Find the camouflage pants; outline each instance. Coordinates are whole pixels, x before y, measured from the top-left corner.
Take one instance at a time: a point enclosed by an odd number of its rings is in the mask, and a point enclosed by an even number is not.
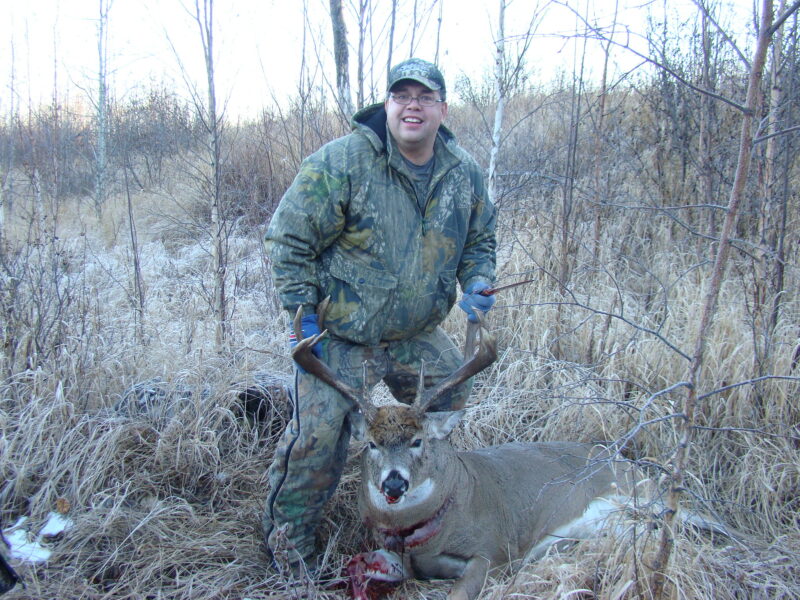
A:
[[[344,468],[351,432],[350,404],[334,389],[308,374],[296,372],[293,417],[287,426],[269,472],[270,489],[263,522],[268,548],[275,551],[279,535],[297,555],[293,558],[307,558],[314,554],[315,534],[325,503],[333,495]],[[337,339],[327,339],[322,342],[322,359],[344,381],[357,390],[362,389],[365,363],[369,390],[382,380],[398,401],[409,404],[415,399],[421,360],[425,363],[425,387],[431,387],[458,368],[462,362],[462,355],[443,331],[438,327],[434,332],[422,334],[408,340],[382,343],[375,346],[356,345]],[[471,389],[471,380],[442,396],[430,410],[455,410],[463,407]]]

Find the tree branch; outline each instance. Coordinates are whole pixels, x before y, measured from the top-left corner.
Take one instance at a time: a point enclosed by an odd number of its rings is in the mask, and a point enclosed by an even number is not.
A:
[[[692,90],[720,101],[738,110],[746,115],[750,115],[747,107],[721,95],[693,84],[665,64],[632,48],[628,44],[617,42],[607,36],[598,28],[589,24],[585,17],[575,9],[561,2],[556,3],[561,5],[573,12],[586,26],[591,31],[597,36],[597,38],[624,49],[647,62],[663,70],[688,88]],[[630,30],[626,25],[626,30],[630,35]]]
[[[767,35],[771,36],[777,31],[790,16],[800,8],[800,0],[797,0],[793,5],[786,9],[785,13],[778,16],[774,23],[771,25],[767,31]]]

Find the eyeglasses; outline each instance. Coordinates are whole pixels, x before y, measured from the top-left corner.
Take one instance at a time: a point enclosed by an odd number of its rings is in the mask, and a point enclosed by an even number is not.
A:
[[[431,107],[438,103],[444,102],[444,100],[437,99],[435,96],[425,94],[417,97],[406,94],[390,94],[391,98],[397,103],[401,105],[410,105],[413,100],[417,100],[420,106],[425,107]]]

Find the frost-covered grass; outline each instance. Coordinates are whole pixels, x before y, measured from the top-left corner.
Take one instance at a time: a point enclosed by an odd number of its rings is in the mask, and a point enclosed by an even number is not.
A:
[[[4,529],[16,524],[50,554],[42,561],[11,559],[26,583],[7,598],[205,598],[344,598],[341,585],[315,582],[299,587],[268,570],[259,525],[267,486],[266,472],[286,413],[285,398],[278,393],[264,423],[243,416],[240,392],[260,380],[288,381],[291,369],[285,341],[287,320],[278,305],[257,231],[236,231],[230,242],[229,290],[233,305],[229,346],[217,353],[208,299],[212,278],[208,248],[180,209],[156,195],[137,197],[137,217],[146,303],[143,318],[136,312],[131,253],[122,205],[109,207],[99,223],[88,206],[60,214],[57,240],[20,245],[5,254],[4,290],[6,351],[0,388],[0,501]],[[668,469],[677,443],[674,426],[683,398],[683,389],[659,393],[683,380],[703,298],[705,270],[686,246],[655,238],[647,251],[621,248],[626,223],[609,226],[598,264],[576,254],[567,291],[555,283],[556,266],[547,230],[528,224],[501,230],[501,283],[532,277],[534,282],[500,294],[489,325],[499,340],[500,358],[479,378],[464,422],[453,441],[465,448],[509,441],[550,439],[613,440],[632,434],[624,456],[647,460],[655,481]],[[799,310],[796,297],[786,298],[784,315],[775,332],[775,351],[763,374],[755,367],[753,328],[745,283],[731,270],[709,339],[701,402],[687,481],[686,504],[714,513],[746,534],[741,542],[678,528],[668,578],[671,598],[791,598],[800,596],[798,497],[800,454],[796,381],[775,381],[725,388],[767,373],[790,376]],[[490,579],[482,598],[648,597],[646,583],[659,532],[657,515],[626,515],[616,534],[587,541]],[[356,512],[356,444],[342,483],[327,512],[320,541],[328,572],[335,572],[366,543]],[[445,598],[448,582],[407,582],[396,598]],[[39,534],[54,512],[73,524],[53,539]],[[458,340],[464,335],[462,314],[455,310],[444,326]],[[154,390],[143,407],[127,391],[142,381]]]

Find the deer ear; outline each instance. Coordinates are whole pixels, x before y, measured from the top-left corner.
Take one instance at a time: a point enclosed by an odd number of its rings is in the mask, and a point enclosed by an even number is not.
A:
[[[425,414],[425,428],[429,437],[436,439],[446,439],[458,423],[462,418],[465,412],[463,409],[458,411],[436,412],[429,412]]]

